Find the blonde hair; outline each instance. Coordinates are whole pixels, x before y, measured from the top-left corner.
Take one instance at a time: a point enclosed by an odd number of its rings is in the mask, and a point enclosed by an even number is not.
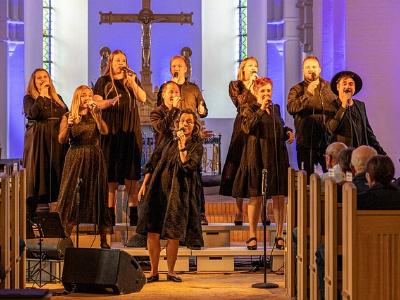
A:
[[[246,64],[251,60],[255,61],[257,64],[258,66],[258,62],[256,58],[254,57],[248,57],[244,59],[242,59],[244,60],[240,63],[237,74],[237,80],[243,81],[244,79],[244,70],[243,70]]]
[[[113,89],[116,95],[118,95],[119,94],[114,81],[114,75],[112,69],[112,64],[113,60],[116,55],[121,54],[125,56],[126,61],[126,65],[129,69],[128,61],[125,53],[121,50],[114,50],[109,57],[109,59],[105,75],[110,77],[111,81],[111,82],[107,83],[104,88],[104,92],[105,98],[108,98],[108,96],[111,92]],[[123,86],[128,95],[129,98],[130,108],[131,109],[132,100],[131,97],[127,83],[127,78],[123,78]]]
[[[46,70],[42,68],[37,68],[32,73],[27,86],[26,91],[26,95],[28,95],[32,97],[32,98],[36,100],[39,96],[39,91],[36,85],[35,84],[35,79],[36,73],[40,72],[41,71],[45,72],[49,78],[49,94],[53,100],[54,100],[60,103],[63,103],[56,91],[52,80],[47,70]]]
[[[70,114],[73,118],[74,119],[74,123],[77,124],[81,121],[81,116],[79,113],[79,109],[81,105],[81,101],[80,99],[82,94],[84,90],[89,90],[93,93],[92,89],[89,86],[85,85],[81,85],[75,89],[71,103],[71,109]]]

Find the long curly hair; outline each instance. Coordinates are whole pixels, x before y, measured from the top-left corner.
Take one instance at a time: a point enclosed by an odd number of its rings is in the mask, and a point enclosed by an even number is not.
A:
[[[75,89],[71,103],[71,108],[70,115],[74,118],[74,122],[75,124],[79,123],[81,119],[81,115],[79,113],[79,109],[81,105],[81,96],[84,90],[88,90],[92,92],[93,95],[93,93],[92,89],[89,86],[85,85],[81,85]]]
[[[35,79],[36,73],[40,72],[41,71],[45,72],[48,75],[49,79],[49,94],[53,100],[54,100],[60,103],[60,104],[63,103],[57,93],[52,80],[51,77],[46,69],[40,68],[36,68],[33,72],[28,82],[28,84],[26,90],[26,95],[28,95],[32,97],[32,98],[36,100],[39,96],[39,91],[35,83]]]

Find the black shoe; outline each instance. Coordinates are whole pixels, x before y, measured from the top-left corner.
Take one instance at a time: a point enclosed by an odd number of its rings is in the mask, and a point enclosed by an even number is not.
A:
[[[208,221],[206,216],[205,213],[201,213],[200,217],[201,223],[201,225],[208,225]]]
[[[249,238],[246,242],[248,251],[249,250],[256,250],[257,248],[257,238],[256,237],[253,237]],[[256,244],[254,245],[247,245],[251,242],[254,241],[256,242]]]
[[[243,225],[243,216],[242,214],[240,218],[239,217],[240,215],[236,214],[235,217],[234,224],[235,226],[239,226]]]
[[[131,206],[133,207],[129,207],[130,211],[130,226],[137,226],[138,220],[138,213],[137,206]]]
[[[167,280],[169,281],[178,282],[182,282],[182,279],[180,277],[172,275],[167,274]]]
[[[158,281],[159,281],[159,274],[152,276],[146,278],[146,283],[152,283]]]

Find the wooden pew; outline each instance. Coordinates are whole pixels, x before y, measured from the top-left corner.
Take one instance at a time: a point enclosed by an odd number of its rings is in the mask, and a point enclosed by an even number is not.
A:
[[[312,174],[310,177],[310,255],[309,253],[310,261],[309,265],[310,267],[310,300],[316,300],[320,299],[320,295],[318,289],[318,273],[315,254],[317,250],[323,242],[324,228],[324,211],[325,201],[324,197],[325,193],[321,190],[321,177],[317,174]]]
[[[304,171],[298,171],[297,192],[297,300],[305,300],[309,299],[308,294],[309,279],[308,275],[309,265],[309,252],[308,248],[309,230],[309,191],[307,187],[307,173]]]
[[[367,300],[372,299],[389,300],[400,299],[400,210],[357,210],[357,196],[355,186],[351,183],[346,183],[343,188],[343,289],[342,293],[343,299],[349,300],[358,299]]]
[[[1,254],[0,261],[2,269],[6,272],[6,276],[5,280],[1,284],[0,288],[6,289],[11,287],[11,282],[9,274],[10,270],[10,224],[9,213],[10,209],[9,205],[10,191],[10,187],[9,183],[10,179],[8,175],[5,174],[0,177],[0,242]]]
[[[331,178],[327,178],[325,181],[325,254],[325,273],[324,277],[325,283],[325,300],[337,300],[338,280],[338,274],[337,257],[341,254],[342,236],[341,226],[342,222],[342,204],[337,202],[337,194],[338,194],[336,182]]]
[[[293,168],[289,167],[288,172],[288,191],[287,214],[287,222],[285,256],[285,284],[287,295],[291,298],[295,297],[296,288],[295,285],[295,257],[294,250],[292,246],[293,242],[292,232],[296,226],[296,214],[297,184],[297,180],[298,171],[294,170]]]
[[[11,175],[4,174],[0,179],[0,228],[1,266],[6,272],[6,278],[0,288],[25,288],[26,266],[25,253],[21,258],[20,253],[20,239],[25,240],[26,234],[26,182],[24,170],[19,171],[15,170]]]

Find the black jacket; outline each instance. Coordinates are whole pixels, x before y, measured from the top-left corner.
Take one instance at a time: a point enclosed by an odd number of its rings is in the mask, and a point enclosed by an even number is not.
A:
[[[373,186],[364,193],[358,195],[357,205],[357,209],[362,210],[400,210],[400,190],[393,185],[385,186],[378,183]]]
[[[386,153],[380,145],[376,138],[370,125],[368,119],[366,111],[365,104],[361,101],[354,99],[353,98],[354,106],[359,113],[361,117],[361,123],[362,133],[359,139],[358,143],[356,139],[352,139],[349,132],[346,132],[344,128],[344,122],[348,122],[346,116],[348,113],[348,108],[343,108],[339,99],[334,102],[336,109],[336,114],[328,119],[326,123],[326,127],[331,135],[331,142],[342,142],[349,146],[356,148],[361,145],[368,145],[374,148],[378,153],[382,155],[386,155]]]
[[[307,91],[308,83],[307,81],[302,81],[291,88],[288,95],[287,110],[294,118],[294,122],[296,133],[296,145],[301,147],[310,148],[325,148],[327,144],[327,138],[326,129],[324,124],[327,117],[329,116],[333,116],[336,111],[335,107],[333,105],[336,97],[331,90],[329,82],[321,78],[316,92],[312,95]]]
[[[357,194],[363,193],[367,191],[369,188],[366,178],[365,174],[367,173],[363,172],[355,175],[352,180],[353,184],[356,186],[357,190]]]

